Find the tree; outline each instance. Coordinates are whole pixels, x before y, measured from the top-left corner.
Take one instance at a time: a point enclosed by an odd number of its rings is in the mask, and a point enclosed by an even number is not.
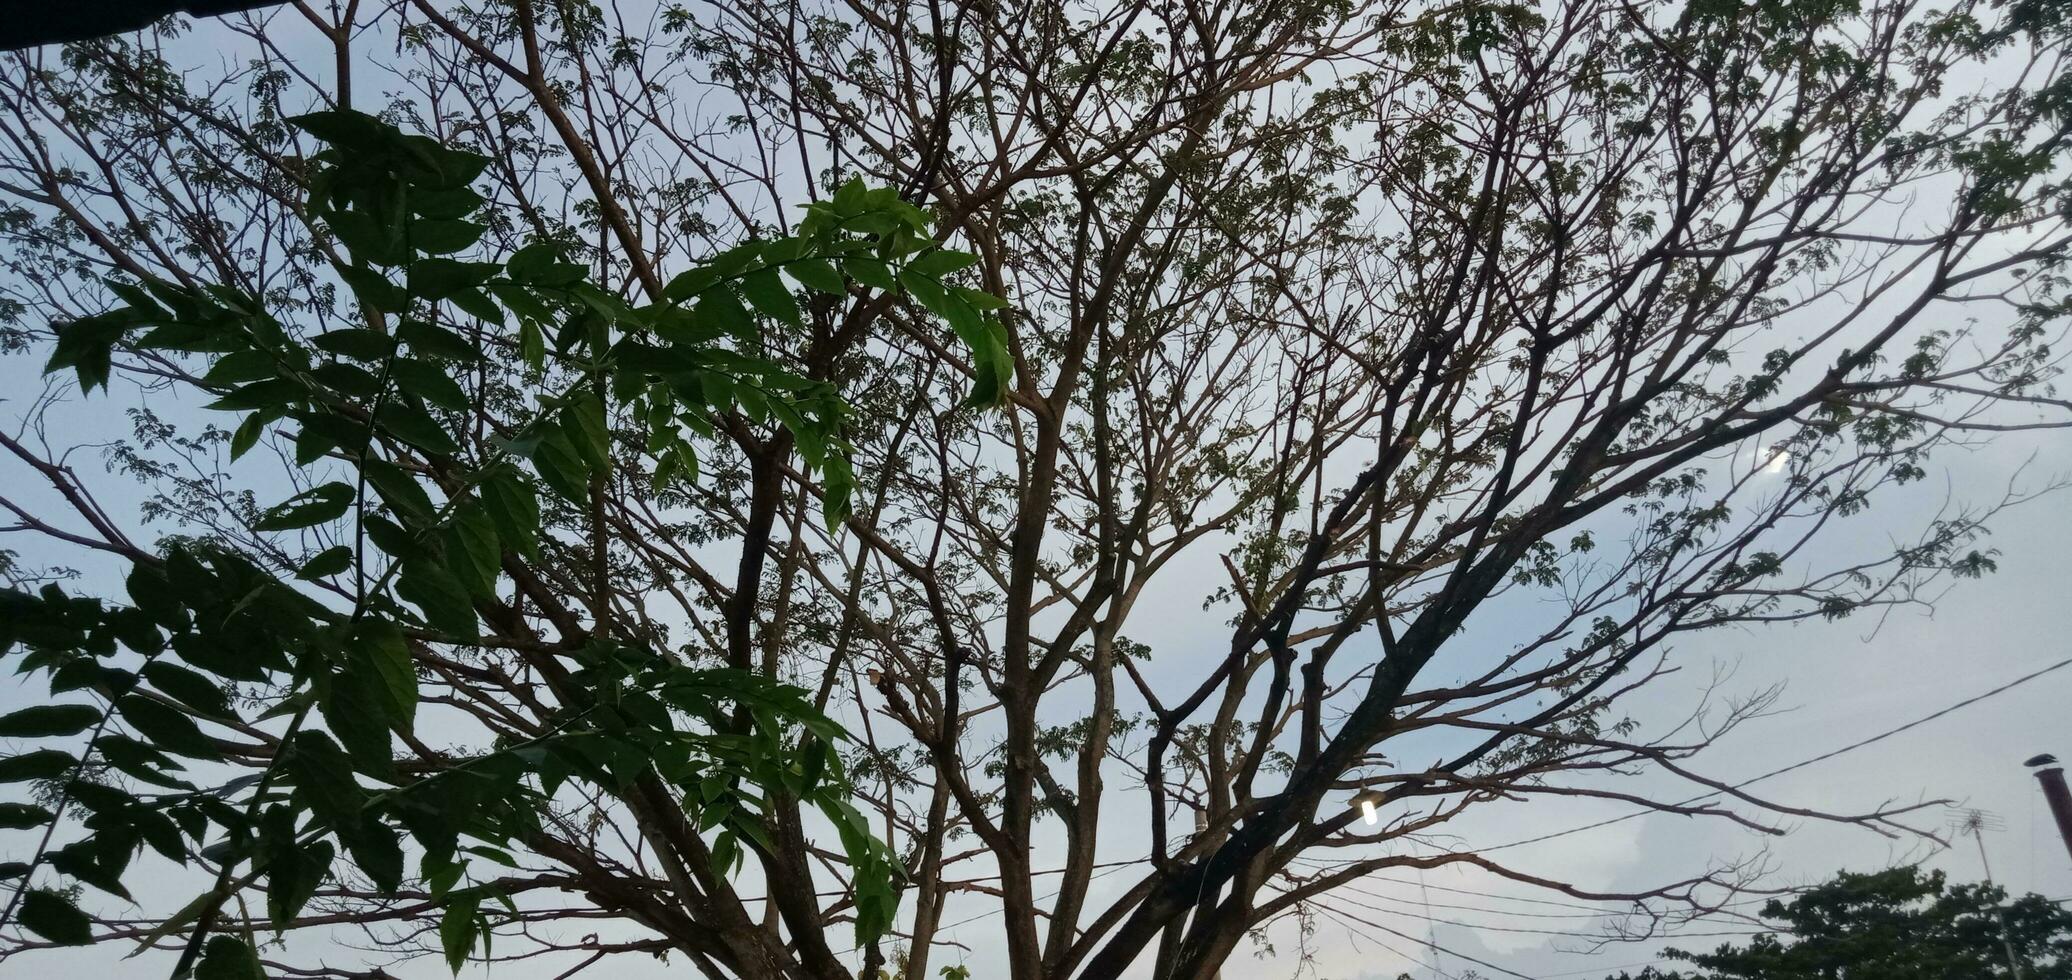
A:
[[[121,323],[157,283],[195,302],[276,321],[295,343],[395,320],[444,324],[488,355],[417,379],[429,426],[381,440],[400,503],[372,476],[370,501],[409,511],[423,486],[442,528],[448,461],[540,485],[537,539],[456,535],[428,565],[460,576],[389,606],[441,741],[402,742],[394,767],[428,777],[518,746],[580,704],[535,666],[599,644],[804,693],[774,720],[720,705],[692,731],[773,733],[786,759],[823,711],[858,739],[841,762],[855,807],[908,874],[884,874],[892,932],[849,938],[874,882],[863,845],[770,770],[733,832],[744,858],[731,878],[714,827],[684,831],[685,802],[596,771],[514,784],[554,800],[473,920],[497,957],[556,957],[575,969],[628,953],[679,956],[712,977],[934,976],[949,902],[990,896],[1007,977],[1209,977],[1251,934],[1340,914],[1335,889],[1377,870],[1463,866],[1633,912],[1638,928],[1718,909],[1754,869],[1730,864],[1637,890],[1550,879],[1486,842],[1449,850],[1419,844],[1462,813],[1560,794],[1735,821],[1767,833],[1786,815],[1906,834],[1905,806],[1821,815],[1708,776],[1692,757],[1769,704],[1760,694],[1672,730],[1640,731],[1622,705],[1678,666],[1676,640],[1700,630],[1846,615],[1925,601],[1938,581],[1991,571],[1982,522],[2048,485],[1951,506],[1875,548],[1836,530],[1927,490],[1935,450],[2072,421],[2055,390],[2065,319],[2066,10],[2054,3],[1500,4],[813,4],[778,0],[642,9],[531,1],[412,3],[229,21],[240,60],[221,72],[185,71],[179,29],[10,57],[0,81],[10,348],[84,367],[132,412],[108,478],[81,475],[61,391],[35,401],[4,447],[49,493],[3,499],[39,546],[10,560],[15,581],[207,551],[285,582],[344,540],[339,522],[285,529],[267,504],[359,468],[346,438],[298,460],[294,415],[224,432],[176,399],[237,377],[228,351],[170,353],[122,332],[105,363],[64,343],[82,325]],[[287,119],[357,106],[481,158],[482,235],[452,262],[547,267],[589,297],[530,316],[513,297],[400,275],[406,298],[331,261],[356,233],[314,217],[308,140]],[[801,214],[848,213],[860,198],[892,223],[921,215],[896,262],[842,252],[827,271],[741,282],[691,317],[689,337],[787,380],[658,405],[651,369],[599,357],[623,338],[680,329],[653,314],[755,245],[808,239]],[[388,951],[432,951],[441,913],[414,875],[393,896],[350,852],[287,929],[354,927]],[[232,694],[263,717],[236,729],[168,695],[232,766],[262,774],[295,713],[292,686],[245,680]],[[141,479],[155,543],[111,504],[124,473]],[[1645,769],[1690,782],[1696,795],[1645,796],[1612,778]],[[178,945],[151,925],[98,921],[84,935]],[[293,590],[335,611],[351,578]]]
[[[791,236],[746,242],[671,280],[656,302],[635,306],[591,284],[551,241],[526,245],[501,263],[453,260],[485,232],[470,183],[491,162],[350,111],[330,110],[287,120],[329,146],[305,159],[306,211],[364,322],[311,334],[289,329],[262,298],[227,285],[109,281],[114,308],[61,325],[48,367],[73,370],[84,393],[108,384],[117,348],[155,359],[203,354],[207,372],[182,378],[241,419],[226,442],[233,463],[278,427],[290,430],[299,492],[248,519],[253,532],[301,532],[346,520],[350,533],[299,562],[291,581],[216,539],[167,543],[161,555],[105,541],[129,563],[126,606],[67,595],[57,583],[0,593],[0,652],[21,649],[20,671],[46,674],[53,697],[87,692],[101,703],[37,704],[0,717],[0,733],[37,739],[86,737],[78,753],[47,747],[8,758],[0,780],[48,780],[52,807],[9,804],[8,825],[43,834],[3,912],[52,944],[91,942],[90,921],[66,895],[32,885],[44,867],[128,901],[124,877],[143,846],[181,866],[196,858],[215,883],[172,918],[129,936],[182,937],[174,974],[254,975],[260,967],[249,944],[214,927],[236,893],[263,882],[268,921],[287,928],[330,877],[341,849],[382,901],[402,897],[407,829],[446,958],[455,970],[493,930],[481,908],[492,897],[513,913],[519,881],[470,874],[471,856],[514,869],[513,847],[556,854],[557,792],[575,778],[645,814],[652,832],[706,858],[704,889],[721,892],[744,847],[803,860],[778,844],[799,831],[797,806],[816,807],[838,830],[859,940],[881,936],[894,912],[897,865],[852,803],[834,743],[846,737],[801,690],[739,665],[699,669],[654,648],[651,636],[582,627],[551,646],[527,635],[497,589],[507,559],[542,555],[542,491],[595,515],[615,444],[607,422],[623,406],[641,418],[665,488],[675,465],[695,473],[696,453],[679,428],[709,434],[725,414],[775,423],[822,485],[821,510],[831,525],[849,513],[844,407],[831,388],[754,353],[757,314],[797,327],[804,320],[786,279],[844,298],[851,286],[834,267],[886,269],[884,288],[943,311],[974,337],[995,336],[980,309],[998,302],[937,278],[971,257],[933,247],[918,209],[854,181],[811,210]],[[502,621],[527,679],[556,705],[533,722],[494,724],[489,750],[455,755],[430,747],[418,726],[421,671],[442,672],[432,648],[483,644],[479,620]],[[472,399],[451,375],[485,360],[483,346],[444,316],[452,311],[514,330],[515,350],[537,403],[472,454],[434,413],[465,411]],[[689,954],[741,975],[790,968],[760,934],[705,936],[633,902],[623,910],[673,935]],[[566,572],[599,623],[610,589],[607,565]],[[173,757],[220,764],[227,753],[258,772],[219,783]],[[59,814],[69,806],[86,814],[81,838],[52,847]],[[263,713],[243,712],[228,693],[243,681],[268,692]],[[433,765],[405,768],[395,760],[396,737]],[[258,738],[254,746],[212,739],[203,724]],[[618,890],[631,886],[587,858],[574,859]],[[278,738],[262,731],[268,717],[288,719]],[[137,794],[100,774],[151,786]]]
[[[1699,973],[1645,971],[1636,978],[1621,973],[1620,980],[1812,980],[1842,976],[1871,976],[1905,980],[1931,980],[1948,977],[2031,977],[2042,980],[2072,976],[2072,913],[2039,895],[2030,894],[2010,902],[2004,890],[1989,884],[1947,885],[1941,871],[1923,875],[1917,867],[1908,866],[1867,874],[1843,873],[1786,901],[1770,901],[1761,912],[1789,941],[1769,932],[1758,934],[1742,947],[1724,943],[1712,953],[1668,952],[1669,958],[1695,965]],[[2019,975],[2010,970],[2009,956],[2021,967]]]

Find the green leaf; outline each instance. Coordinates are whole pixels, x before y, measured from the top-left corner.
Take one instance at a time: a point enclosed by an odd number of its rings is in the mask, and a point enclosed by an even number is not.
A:
[[[411,210],[424,218],[438,220],[449,220],[463,218],[479,209],[484,202],[479,194],[466,187],[449,187],[437,189],[417,188],[410,196],[408,202]]]
[[[571,502],[583,503],[588,497],[588,470],[584,460],[560,426],[546,428],[529,457],[550,489]]]
[[[329,841],[322,840],[296,847],[291,839],[278,848],[267,864],[266,902],[270,918],[276,928],[283,927],[299,913],[320,885],[328,871],[335,850]]]
[[[309,450],[321,452],[334,448],[355,456],[369,444],[371,437],[365,423],[339,415],[327,413],[302,413],[297,416],[305,431],[298,438],[298,460],[305,452],[302,442],[307,438],[313,442]]]
[[[360,262],[386,266],[398,265],[410,257],[394,227],[376,215],[361,211],[331,211],[323,216],[326,227],[347,248],[354,259]]]
[[[421,355],[470,362],[480,359],[480,353],[473,343],[451,329],[421,320],[403,319],[398,328],[397,336],[415,352]]]
[[[481,483],[479,490],[482,502],[493,523],[504,546],[528,557],[537,557],[540,519],[539,505],[533,488],[520,478],[517,471],[504,466]]]
[[[856,214],[865,207],[868,193],[868,189],[860,177],[853,177],[839,187],[831,202],[835,210],[842,218]]]
[[[465,890],[449,894],[439,928],[442,947],[450,969],[456,976],[471,954],[478,931],[477,912],[481,896],[478,891]]]
[[[333,146],[344,149],[374,151],[398,131],[370,115],[348,109],[335,109],[314,112],[287,118],[289,124]]]
[[[730,875],[737,871],[742,859],[737,836],[731,832],[724,831],[716,837],[712,851],[712,864],[720,873]]]
[[[231,458],[234,462],[252,449],[263,434],[266,426],[271,420],[264,414],[253,414],[245,419],[234,432],[230,446]]]
[[[875,259],[864,256],[850,256],[842,260],[842,270],[850,278],[865,285],[881,289],[889,290],[897,288],[897,283],[891,270],[883,263]]]
[[[508,274],[512,279],[522,282],[531,282],[547,274],[551,267],[560,262],[564,253],[561,246],[551,242],[533,242],[512,253],[505,263]]]
[[[116,701],[118,711],[124,720],[155,748],[181,755],[212,761],[222,757],[214,744],[185,713],[158,700],[138,694],[128,694]]]
[[[970,307],[960,296],[942,296],[948,320],[953,330],[973,354],[973,390],[964,403],[968,406],[983,407],[998,404],[1011,384],[1014,367],[1004,328]]]
[[[92,727],[102,719],[102,712],[93,706],[80,704],[52,704],[31,706],[0,717],[0,737],[27,738],[52,737],[75,735]]]
[[[442,255],[459,251],[473,245],[486,230],[486,226],[473,222],[454,219],[429,219],[413,222],[409,230],[410,242],[412,246],[427,254]]]
[[[357,823],[367,797],[355,779],[350,757],[329,736],[319,731],[304,730],[296,733],[284,761],[299,798],[306,802],[320,817],[335,826]]]
[[[61,945],[88,945],[93,941],[91,920],[69,900],[55,893],[41,889],[31,889],[23,898],[18,910],[18,920],[22,926],[51,942]]]
[[[706,291],[699,300],[695,312],[701,325],[740,338],[752,338],[756,335],[753,319],[733,289],[721,285]]]
[[[277,377],[281,372],[271,353],[255,348],[248,348],[229,353],[213,362],[203,378],[212,385],[227,385]]]
[[[297,574],[298,578],[307,581],[318,581],[346,571],[352,567],[354,555],[351,547],[342,545],[326,549],[311,558],[301,566]]]
[[[236,936],[218,934],[205,943],[203,954],[194,969],[193,980],[267,980],[262,965],[254,951]]]
[[[446,299],[463,311],[479,320],[490,323],[500,325],[504,323],[503,310],[481,289],[464,289],[457,291]]]
[[[402,136],[400,142],[406,150],[411,151],[412,158],[426,163],[431,173],[427,175],[410,174],[413,187],[449,189],[464,188],[490,166],[490,158],[485,155],[442,143],[427,136],[410,134]]]
[[[355,265],[341,265],[333,267],[362,302],[381,312],[398,313],[409,309],[409,294],[381,273],[363,266]]]
[[[561,417],[562,426],[569,436],[572,444],[588,464],[593,473],[607,469],[610,462],[610,436],[607,428],[603,401],[593,391],[585,391],[564,407]]]
[[[534,372],[543,369],[545,358],[545,344],[544,337],[537,323],[531,319],[525,319],[520,323],[519,346],[521,358]]]
[[[412,730],[418,699],[418,681],[413,660],[404,636],[394,624],[380,620],[366,620],[359,624],[352,653],[356,671],[364,665],[367,676],[376,681],[375,690],[384,697],[384,714],[395,727],[407,734]]]
[[[405,400],[392,400],[383,409],[380,420],[383,427],[398,438],[422,450],[438,455],[453,455],[459,452],[460,447],[441,425],[420,407]]]
[[[798,326],[802,323],[800,310],[794,297],[775,271],[765,268],[747,274],[742,281],[742,293],[756,310],[789,325]]]
[[[500,270],[496,263],[468,262],[435,257],[418,260],[409,266],[407,277],[407,288],[411,295],[438,300],[481,285]]]
[[[368,817],[349,832],[341,828],[341,839],[354,860],[373,882],[378,890],[392,895],[402,883],[404,858],[396,832],[378,820]]]
[[[345,483],[334,481],[310,489],[270,509],[255,526],[259,531],[279,531],[305,528],[338,519],[351,508],[355,494],[353,488]]]
[[[906,268],[912,271],[931,278],[936,279],[978,263],[978,257],[968,253],[943,249],[938,249],[927,253],[909,263]]]
[[[125,580],[126,590],[135,606],[158,622],[169,625],[186,623],[187,612],[166,571],[154,566],[138,564],[133,566]],[[191,562],[191,557],[185,549],[175,547],[168,556],[168,565],[178,566]],[[183,584],[191,588],[205,584],[199,581],[189,581]]]
[[[0,829],[15,830],[44,826],[54,820],[55,816],[51,811],[36,805],[20,803],[0,803]]]
[[[128,311],[120,309],[81,318],[59,327],[52,354],[45,367],[47,373],[69,366],[75,370],[83,393],[90,393],[96,386],[105,388],[112,369],[112,349],[136,322]]]
[[[57,778],[70,772],[78,762],[73,756],[65,752],[52,749],[45,749],[18,754],[0,759],[0,783]]]
[[[389,720],[385,717],[389,697],[380,690],[381,681],[369,675],[369,668],[348,666],[327,677],[317,707],[327,726],[343,745],[360,770],[378,776],[385,776],[394,770]]]
[[[716,269],[706,266],[689,270],[674,277],[666,284],[663,294],[665,300],[678,303],[697,295],[719,280],[720,276]]]
[[[959,287],[951,291],[978,311],[992,311],[1006,308],[1011,304],[1005,299],[982,290]]]
[[[128,736],[105,733],[96,743],[96,754],[116,769],[141,781],[170,789],[192,790],[191,785],[170,775],[169,771],[177,771],[185,768],[172,758]]]
[[[295,458],[298,465],[309,466],[340,445],[335,439],[321,429],[309,425],[305,418],[303,428],[294,435],[295,449]]]
[[[855,482],[849,459],[842,451],[828,454],[823,466],[823,486],[822,515],[827,527],[832,531],[845,522],[850,515]]]
[[[415,395],[436,406],[451,410],[463,410],[471,405],[469,397],[447,368],[416,359],[399,358],[391,363],[390,369],[402,390]]]
[[[395,339],[376,331],[368,329],[346,329],[327,332],[312,339],[311,344],[319,349],[334,354],[372,363],[381,361],[394,351]]]
[[[403,560],[396,588],[397,594],[419,608],[427,622],[437,629],[462,639],[474,639],[477,635],[477,618],[468,592],[441,562],[427,558],[414,557]]]
[[[362,472],[384,501],[395,514],[419,521],[430,521],[438,511],[428,493],[413,475],[392,463],[382,460],[368,459],[362,468]]]
[[[120,880],[135,852],[130,843],[115,835],[97,835],[46,853],[46,863],[61,873],[128,901],[134,898]],[[103,796],[95,801],[101,805],[90,807],[98,819],[104,812],[110,817],[118,819],[129,816],[127,812],[136,802],[126,794],[80,781],[72,786],[74,794],[83,804],[87,798],[81,794],[82,790],[101,789],[115,797]]]
[[[918,273],[911,269],[902,270],[898,275],[898,283],[921,305],[940,316],[947,318],[951,315],[950,297],[941,283],[930,277]]]
[[[381,381],[375,374],[355,364],[343,361],[331,361],[313,368],[310,373],[313,378],[324,385],[348,397],[370,398],[381,390]]]
[[[837,296],[847,295],[847,285],[842,276],[825,260],[813,257],[807,257],[785,264],[784,271],[800,284],[817,291]]]
[[[161,692],[206,715],[221,718],[235,717],[228,699],[220,685],[201,674],[159,658],[147,664],[141,670],[142,677]]]
[[[471,594],[480,599],[493,599],[501,562],[501,550],[494,521],[481,504],[472,502],[462,506],[445,529],[445,545],[448,562]]]
[[[238,386],[204,407],[212,410],[231,411],[263,411],[283,414],[306,401],[308,391],[301,382],[284,379],[271,379]]]

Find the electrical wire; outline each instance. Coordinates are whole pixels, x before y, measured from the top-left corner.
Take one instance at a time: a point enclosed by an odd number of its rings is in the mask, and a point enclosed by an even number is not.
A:
[[[1823,762],[1905,732],[1995,696],[2072,664],[2072,658],[2067,658],[2000,686],[1899,726],[1817,756],[1773,770],[1731,785],[1729,789],[1738,789],[1818,763]],[[1627,814],[1555,832],[1486,847],[1475,848],[1472,853],[1485,853],[1538,843],[1619,823],[1659,811],[1653,808],[1644,808]],[[1720,796],[1723,791],[1712,791],[1671,805],[1687,806]]]
[[[1770,771],[1731,785],[1729,789],[1738,789],[1838,757],[1895,736],[2001,694],[2072,664],[2072,658],[2067,658],[1989,690],[1893,728],[1816,756]],[[1627,821],[1659,811],[1652,808],[1644,808],[1627,814],[1542,835],[1474,849],[1471,853],[1485,853],[1539,843]],[[1353,916],[1343,910],[1324,907],[1334,915],[1350,919],[1429,948],[1523,980],[1535,979],[1438,945]],[[1432,889],[1514,901],[1574,908],[1588,908],[1579,905],[1431,885]],[[937,928],[948,929],[999,914],[1001,910],[994,909]],[[1397,912],[1401,914],[1468,928],[1497,930],[1502,927],[1480,926]],[[1723,791],[1712,791],[1672,805],[1687,806],[1717,797]],[[1136,862],[1110,862],[1108,868],[1090,876],[1097,879]],[[1584,970],[1549,977],[1572,976],[1596,971]],[[1401,884],[1420,884],[1400,880]],[[1529,930],[1501,929],[1521,932]]]
[[[1428,947],[1454,957],[1521,980],[1540,980],[1535,978],[1468,955],[1427,940],[1410,935],[1331,906],[1319,898],[1313,902],[1321,909],[1334,917],[1351,920],[1369,928],[1378,929],[1396,937]]]

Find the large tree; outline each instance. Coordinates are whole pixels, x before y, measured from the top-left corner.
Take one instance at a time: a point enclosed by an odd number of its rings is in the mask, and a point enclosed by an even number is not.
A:
[[[429,781],[565,732],[608,689],[679,690],[644,663],[797,685],[780,719],[706,699],[700,740],[845,721],[854,801],[906,870],[884,874],[816,784],[748,763],[711,797],[676,797],[669,757],[505,775],[516,824],[474,828],[518,849],[474,897],[495,957],[677,954],[713,977],[934,976],[948,902],[987,896],[1009,977],[1209,977],[1255,929],[1324,910],[1333,889],[1383,869],[1466,866],[1660,920],[1718,909],[1749,869],[1704,867],[1639,890],[1552,879],[1498,851],[1423,843],[1465,812],[1565,794],[1775,828],[1780,814],[1905,832],[1903,809],[1820,815],[1708,777],[1693,755],[1767,706],[1760,697],[1668,730],[1639,730],[1622,704],[1676,668],[1681,635],[1918,602],[1938,579],[1989,571],[1980,521],[2039,487],[1948,506],[1924,526],[1845,537],[1841,524],[1922,489],[1938,447],[2072,422],[2054,389],[2065,317],[2068,8],[2057,2],[1460,3],[815,3],[762,0],[679,6],[417,1],[326,6],[7,56],[0,91],[6,346],[104,383],[129,423],[111,436],[63,386],[15,403],[4,504],[34,541],[8,557],[15,582],[85,570],[77,589],[129,603],[82,555],[149,570],[204,554],[312,619],[386,609],[439,742],[399,739],[394,779]],[[480,158],[481,236],[454,246],[491,292],[411,271],[441,248],[381,239],[384,197],[341,202],[296,115],[354,107]],[[331,364],[397,355],[316,337],[437,325],[463,343],[394,378],[349,364],[218,429],[196,404],[254,380],[230,350],[127,329],[191,312]],[[430,950],[452,882],[370,872],[349,848],[282,928],[351,929],[393,951]],[[237,724],[169,689],[153,701],[206,734],[220,766],[270,774],[291,724],[386,745],[295,700],[306,677],[265,673],[237,684]],[[457,512],[492,478],[539,489],[541,534],[471,530]],[[763,381],[707,390],[612,352],[692,345]],[[407,530],[342,572],[325,563],[372,506]],[[193,949],[191,922],[155,908],[174,928],[106,918],[84,934]],[[891,936],[847,938],[888,880],[900,903]],[[350,498],[316,497],[268,508],[341,472],[364,474]],[[1657,799],[1613,778],[1645,769],[1691,785]],[[222,865],[216,907],[258,885]],[[872,255],[849,255],[836,232],[883,237]],[[352,427],[310,437],[308,415],[340,416]],[[837,264],[738,282],[800,258]],[[241,805],[270,786],[224,776]]]
[[[1691,964],[1694,972],[1647,970],[1638,975],[1621,974],[1618,980],[1823,980],[1836,977],[1877,977],[1892,980],[1940,980],[1951,977],[2061,979],[2072,975],[2072,912],[2035,893],[2010,901],[2004,889],[1990,884],[1948,885],[1942,873],[1903,867],[1872,873],[1843,873],[1787,900],[1767,903],[1760,912],[1765,924],[1779,931],[1760,933],[1743,945],[1723,944],[1710,952],[1669,951],[1669,958]]]

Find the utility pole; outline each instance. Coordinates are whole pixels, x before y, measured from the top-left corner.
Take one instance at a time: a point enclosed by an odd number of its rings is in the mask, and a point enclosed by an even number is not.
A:
[[[2060,835],[2068,851],[2068,855],[2072,855],[2072,790],[2068,790],[2065,774],[2054,755],[2041,754],[2026,760],[2025,765],[2033,770],[2054,818]]]

